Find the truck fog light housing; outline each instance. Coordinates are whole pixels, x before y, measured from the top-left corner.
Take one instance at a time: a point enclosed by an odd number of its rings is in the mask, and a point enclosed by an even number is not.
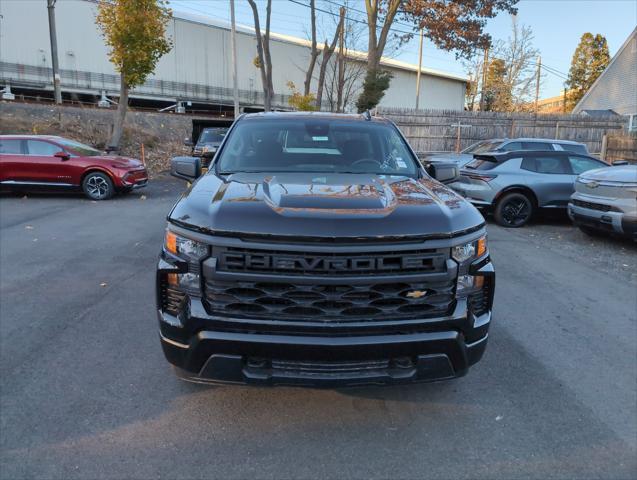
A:
[[[181,274],[177,274],[178,278],[178,284],[180,288],[184,291],[189,292],[194,292],[198,293],[200,290],[200,275],[193,273],[185,273]]]
[[[456,293],[459,295],[466,295],[472,292],[474,288],[474,283],[476,278],[472,275],[460,275],[458,276]]]

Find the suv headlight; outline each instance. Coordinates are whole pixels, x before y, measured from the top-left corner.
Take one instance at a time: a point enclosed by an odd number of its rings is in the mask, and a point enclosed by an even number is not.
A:
[[[208,256],[209,250],[208,245],[196,241],[192,239],[181,236],[168,229],[166,230],[164,246],[165,251],[179,258],[188,264],[188,272],[184,273],[174,273],[168,274],[168,284],[188,293],[199,295],[201,290],[200,285],[200,264],[201,260]]]

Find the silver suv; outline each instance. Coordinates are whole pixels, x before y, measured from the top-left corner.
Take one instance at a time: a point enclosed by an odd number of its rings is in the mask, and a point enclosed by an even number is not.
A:
[[[572,196],[568,208],[569,216],[573,221],[583,232],[593,235],[604,231],[616,233],[637,240],[637,165],[625,165],[593,170],[587,172],[579,176],[575,184],[575,192]]]
[[[609,166],[600,160],[590,156],[556,151],[520,151],[516,152],[496,153],[478,155],[461,170],[459,179],[450,186],[478,207],[493,211],[496,222],[504,227],[522,227],[538,208],[566,208],[574,188],[574,183],[578,175],[586,171]]]
[[[422,162],[448,162],[457,163],[461,168],[472,160],[475,154],[483,154],[491,152],[532,151],[566,151],[579,154],[588,155],[589,153],[585,144],[566,140],[545,139],[539,138],[516,138],[512,139],[491,139],[478,142],[470,146],[458,153],[441,153],[422,156]]]

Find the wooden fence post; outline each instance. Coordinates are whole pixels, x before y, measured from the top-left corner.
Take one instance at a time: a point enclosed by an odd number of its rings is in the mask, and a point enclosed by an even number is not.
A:
[[[604,133],[602,138],[602,142],[600,155],[600,159],[604,161],[606,161],[607,152],[607,148],[608,138],[606,133]]]
[[[560,125],[559,121],[556,122],[555,133],[555,138],[556,140],[559,139],[559,129]]]
[[[510,129],[509,138],[515,138],[515,134],[514,136],[515,130],[515,119],[512,119],[511,122]]]

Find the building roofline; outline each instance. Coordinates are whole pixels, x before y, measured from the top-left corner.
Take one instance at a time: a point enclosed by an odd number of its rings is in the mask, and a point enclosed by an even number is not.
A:
[[[231,29],[230,23],[204,14],[196,14],[188,12],[173,10],[173,18],[194,23],[220,28],[227,30]],[[410,63],[385,57],[381,57],[381,65],[407,71],[418,72],[418,66]],[[311,44],[310,40],[274,32],[270,32],[271,38],[276,40],[310,48]],[[440,77],[463,82],[467,82],[468,78],[462,75],[445,72],[439,70],[423,67],[420,72],[427,75]],[[352,60],[364,62],[367,60],[367,53],[355,50],[348,50],[347,55]],[[237,33],[247,34],[251,36],[255,36],[255,30],[252,26],[237,24],[236,27]],[[322,44],[317,42],[318,49],[322,51]]]
[[[605,74],[619,57],[630,43],[633,38],[637,36],[637,26],[634,29],[611,60],[607,66],[576,105],[573,110],[573,113],[580,113],[580,109],[582,104],[588,97],[591,92],[595,89],[597,85]]]

